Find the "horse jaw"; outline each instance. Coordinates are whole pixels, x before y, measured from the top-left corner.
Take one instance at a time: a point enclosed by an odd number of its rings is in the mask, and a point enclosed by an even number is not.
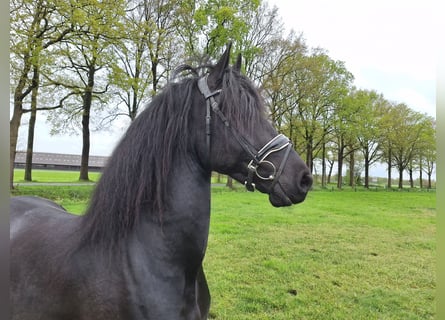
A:
[[[291,206],[291,205],[303,202],[305,199],[305,195],[292,196],[290,197],[283,193],[270,193],[269,196],[269,200],[271,204],[275,207],[280,207]]]
[[[300,203],[304,201],[306,197],[307,193],[302,193],[298,192],[296,193],[292,193],[286,192],[285,188],[279,183],[278,182],[273,191],[269,193],[269,200],[271,204],[275,207],[279,207],[290,206],[294,204]]]

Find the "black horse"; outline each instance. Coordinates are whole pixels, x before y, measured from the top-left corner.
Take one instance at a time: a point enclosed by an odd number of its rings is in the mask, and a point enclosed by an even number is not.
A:
[[[212,170],[226,174],[247,185],[248,190],[257,189],[268,194],[273,206],[286,206],[303,201],[313,181],[308,168],[293,149],[289,139],[277,133],[268,120],[260,96],[250,81],[240,73],[240,56],[234,67],[229,67],[230,46],[204,77],[193,75],[169,84],[134,121],[114,151],[95,190],[85,215],[80,217],[69,214],[60,206],[48,200],[35,197],[16,197],[11,199],[11,272],[10,291],[12,319],[78,319],[147,319],[164,320],[187,319],[206,319],[209,312],[210,296],[202,266],[207,244],[210,215],[210,179]]]

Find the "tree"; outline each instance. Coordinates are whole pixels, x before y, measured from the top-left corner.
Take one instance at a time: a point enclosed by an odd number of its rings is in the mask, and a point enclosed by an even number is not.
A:
[[[358,120],[357,118],[359,114],[360,105],[356,103],[353,92],[352,90],[341,102],[337,107],[333,115],[332,128],[333,126],[332,143],[336,146],[337,160],[337,173],[338,177],[337,182],[337,188],[341,189],[343,185],[343,170],[344,160],[358,149],[357,136]],[[350,160],[350,169],[353,169],[354,165],[351,165],[351,158]]]
[[[197,45],[190,45],[189,48],[193,48],[198,51],[185,53],[194,56],[200,56],[203,52],[210,57],[214,57],[220,53],[225,47],[228,42],[233,42],[234,46],[235,52],[240,50],[239,44],[242,43],[242,39],[248,34],[250,27],[246,21],[245,17],[251,16],[254,11],[260,6],[260,0],[219,0],[215,1],[199,1],[196,9],[194,12],[194,19],[192,29],[199,30],[199,34],[194,42]]]
[[[391,152],[394,163],[399,173],[399,180],[398,185],[399,189],[403,189],[403,172],[414,158],[416,149],[422,130],[422,125],[421,123],[422,115],[417,112],[415,112],[402,103],[400,103],[392,107],[391,114],[392,132],[387,136],[391,141]]]
[[[351,94],[357,105],[358,116],[356,118],[356,123],[358,127],[357,134],[358,144],[364,160],[364,184],[365,188],[369,188],[369,170],[370,166],[380,160],[382,155],[380,152],[379,135],[381,119],[384,109],[383,109],[387,102],[384,100],[383,96],[374,91],[364,90],[353,90]]]
[[[306,162],[309,168],[313,169],[313,161],[320,149],[323,149],[322,159],[326,158],[325,151],[326,137],[332,127],[332,115],[333,111],[342,101],[347,94],[349,85],[353,78],[352,74],[348,72],[342,62],[333,60],[323,51],[317,50],[310,55],[302,59],[301,69],[297,70],[295,76],[298,74],[299,79],[295,84],[299,86],[296,91],[299,93],[298,102],[296,105],[296,113],[295,130],[298,135],[303,138],[306,144],[305,146]],[[323,163],[323,175],[325,175],[325,166]]]
[[[288,122],[292,119],[293,101],[289,98],[295,95],[292,77],[294,73],[294,69],[298,62],[306,53],[307,49],[301,37],[297,37],[292,31],[286,39],[278,38],[271,41],[268,48],[264,51],[263,68],[264,77],[262,83],[262,92],[267,104],[269,105],[271,119],[275,126],[278,130],[286,133],[293,141],[295,146],[297,144],[291,131],[293,126]]]
[[[386,101],[388,102],[382,107],[382,115],[380,120],[379,143],[380,148],[382,153],[381,158],[387,165],[387,187],[392,189],[392,179],[393,157],[393,149],[395,144],[393,122],[394,107],[395,103],[390,102]]]
[[[260,86],[263,83],[265,76],[271,72],[275,65],[268,63],[271,52],[275,49],[274,43],[281,38],[284,28],[283,24],[279,16],[277,7],[270,8],[267,2],[262,2],[259,7],[255,10],[247,13],[245,17],[246,23],[248,27],[248,31],[242,38],[237,49],[243,54],[243,67],[247,76]]]
[[[347,71],[342,62],[331,60],[324,50],[316,49],[309,53],[301,39],[291,33],[288,39],[275,40],[274,44],[276,49],[268,53],[272,62],[263,84],[266,100],[271,107],[272,120],[280,131],[284,132],[292,139],[297,150],[302,151],[305,155],[307,165],[313,170],[313,162],[317,154],[321,152],[322,168],[322,180],[324,185],[326,180],[326,163],[325,165],[327,137],[333,127],[332,123],[335,118],[335,110],[346,95],[353,75]]]
[[[332,133],[329,138],[326,140],[328,141],[325,145],[325,157],[324,159],[327,163],[328,168],[326,169],[328,170],[326,180],[324,182],[322,178],[322,186],[326,187],[326,185],[331,183],[331,179],[334,166],[336,160],[335,145],[332,141]]]
[[[111,63],[113,59],[110,48],[121,35],[122,29],[120,25],[121,18],[124,13],[123,0],[108,0],[104,1],[92,0],[84,0],[72,4],[71,18],[74,28],[72,35],[63,42],[54,53],[59,57],[56,69],[56,75],[48,78],[54,85],[63,87],[69,91],[70,99],[65,101],[65,106],[62,112],[50,115],[49,119],[53,122],[54,131],[67,130],[72,123],[76,123],[80,116],[82,131],[82,147],[80,173],[79,180],[89,180],[88,173],[88,166],[90,146],[90,122],[93,112],[93,100],[98,104],[106,104],[106,94],[108,90],[107,75],[107,68]],[[67,121],[65,117],[72,121]]]
[[[115,110],[110,110],[110,122],[119,116],[123,115],[127,116],[133,121],[144,103],[148,102],[153,92],[150,92],[150,86],[153,82],[150,72],[150,55],[148,49],[148,34],[150,31],[148,11],[146,9],[146,2],[140,1],[128,1],[126,5],[127,7],[125,16],[122,17],[122,25],[125,25],[125,33],[113,46],[112,51],[116,58],[111,64],[110,83],[113,87],[117,98],[116,106],[125,105],[124,112],[120,112],[117,107]]]
[[[31,109],[30,114],[30,118],[28,128],[28,134],[26,154],[25,168],[24,181],[32,181],[32,161],[33,155],[34,137],[34,133],[36,121],[37,113],[37,102],[39,86],[40,78],[40,69],[39,64],[37,61],[33,66],[31,84],[32,82],[31,100],[30,107]],[[35,56],[41,56],[38,52]]]
[[[19,127],[21,122],[22,115],[27,112],[32,112],[31,123],[30,127],[28,149],[32,147],[33,139],[33,132],[36,114],[37,110],[50,110],[61,106],[49,107],[37,107],[37,99],[41,66],[41,57],[42,51],[47,50],[52,46],[63,40],[73,29],[72,25],[62,17],[56,15],[57,11],[62,9],[65,5],[63,1],[51,1],[41,0],[37,1],[23,0],[12,0],[10,8],[11,24],[10,50],[11,60],[11,78],[13,94],[13,113],[10,122],[10,187],[13,188],[14,165],[18,136]],[[32,93],[32,107],[28,109],[24,108],[25,101]],[[32,151],[28,154],[32,155]]]
[[[147,31],[147,47],[150,58],[150,67],[152,83],[152,96],[156,94],[162,79],[168,79],[168,75],[172,68],[171,62],[174,57],[181,56],[183,46],[179,46],[175,32],[177,29],[177,20],[176,12],[180,11],[181,7],[180,2],[171,0],[163,0],[157,1],[143,0],[144,12],[143,16],[144,22],[143,26]]]
[[[435,119],[427,115],[423,115],[423,119],[419,125],[422,127],[418,142],[416,145],[416,153],[414,163],[415,163],[414,170],[418,170],[419,172],[420,187],[423,188],[423,173],[426,173],[428,177],[428,181],[427,188],[429,189],[432,187],[431,178],[435,168],[436,156],[436,136]]]

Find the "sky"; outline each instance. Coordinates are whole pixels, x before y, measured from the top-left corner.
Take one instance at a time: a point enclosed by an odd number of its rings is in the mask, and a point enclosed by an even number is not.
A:
[[[286,27],[302,34],[309,47],[320,47],[327,50],[331,58],[345,62],[346,67],[355,77],[354,83],[358,88],[373,90],[383,94],[387,100],[405,103],[414,110],[434,116],[436,108],[436,71],[438,32],[437,33],[435,1],[385,0],[359,1],[341,0],[268,0],[269,4],[276,5]]]
[[[436,117],[436,74],[438,57],[439,27],[439,12],[443,12],[443,8],[439,8],[439,1],[385,0],[364,0],[360,1],[340,0],[267,0],[271,6],[277,6],[286,28],[302,34],[308,47],[320,47],[326,50],[332,59],[343,61],[346,67],[354,76],[354,85],[360,89],[374,90],[382,94],[387,100],[406,104],[413,110]],[[387,173],[385,165],[377,164],[370,168],[370,176],[386,177]]]
[[[436,117],[436,71],[438,32],[436,23],[439,13],[437,1],[427,0],[418,1],[402,0],[374,0],[370,1],[330,0],[267,0],[271,6],[277,6],[287,31],[293,30],[302,35],[308,47],[320,47],[326,50],[332,59],[343,61],[346,67],[355,77],[354,86],[363,89],[374,90],[384,95],[387,100],[407,104],[411,109]],[[80,154],[82,146],[81,136],[50,136],[48,127],[43,116],[37,122],[35,148],[35,152],[51,152]],[[113,130],[91,133],[91,155],[109,155],[125,130],[126,125],[118,122]],[[18,149],[25,149],[25,126],[18,144]],[[374,175],[387,176],[382,168],[375,168]]]

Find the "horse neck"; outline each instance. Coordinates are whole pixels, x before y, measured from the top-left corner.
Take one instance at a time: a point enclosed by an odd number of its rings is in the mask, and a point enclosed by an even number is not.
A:
[[[201,264],[206,249],[210,219],[210,174],[201,169],[197,164],[189,163],[184,160],[177,160],[169,176],[171,180],[168,189],[169,196],[166,205],[166,211],[162,213],[161,221],[153,221],[150,214],[142,215],[147,217],[144,223],[140,224],[136,233],[139,243],[145,243],[150,254],[154,254],[158,253],[164,258],[174,261],[195,261],[196,267]],[[167,256],[169,252],[173,256]]]
[[[209,215],[210,211],[210,174],[204,170],[196,163],[189,162],[185,161],[177,161],[173,166],[172,172],[169,176],[172,180],[169,184],[168,191],[170,195],[169,200],[166,207],[169,208],[166,219],[179,219],[181,220],[204,215]]]

